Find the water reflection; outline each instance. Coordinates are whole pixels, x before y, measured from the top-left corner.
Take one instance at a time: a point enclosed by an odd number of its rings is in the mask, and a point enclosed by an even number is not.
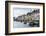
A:
[[[24,24],[24,22],[20,22],[14,21],[14,28],[24,28],[35,27],[39,27],[39,23],[36,22],[36,24],[34,23],[28,23]]]

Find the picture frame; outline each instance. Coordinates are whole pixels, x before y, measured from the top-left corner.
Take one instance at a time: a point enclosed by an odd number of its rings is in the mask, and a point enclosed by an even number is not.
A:
[[[5,35],[32,34],[34,33],[35,34],[35,33],[44,33],[45,32],[45,3],[40,3],[40,2],[25,2],[24,1],[22,2],[22,1],[5,1]],[[16,12],[18,12],[18,11],[22,11],[22,14],[21,15],[25,12],[25,9],[27,13],[27,9],[30,12],[29,10],[35,10],[40,8],[40,23],[39,24],[40,24],[40,27],[35,27],[35,28],[34,27],[30,27],[28,28],[26,27],[26,28],[25,27],[22,27],[21,25],[19,26],[19,27],[17,26],[17,27],[15,27],[15,30],[13,30],[13,27],[14,27],[14,19],[13,20],[14,12],[13,12],[13,7],[15,9],[15,13],[16,15],[15,15],[16,17],[19,16],[21,14],[17,15],[17,13]],[[16,21],[18,22],[18,20],[15,20]],[[31,13],[32,16],[32,13]],[[21,21],[24,22],[24,21]],[[32,7],[32,6],[34,6]],[[41,11],[43,11],[41,12]],[[43,16],[41,17],[41,16]],[[27,21],[27,20],[25,22]],[[35,26],[33,25],[33,26]],[[32,9],[33,8],[33,9]],[[39,11],[39,10],[38,10]],[[11,12],[12,12],[12,13]],[[19,13],[20,13],[20,12]],[[37,14],[37,13],[36,13]],[[42,18],[42,19],[41,19]],[[41,20],[42,20],[42,21]],[[28,21],[29,22],[29,21]],[[26,25],[25,25],[26,26]],[[20,26],[21,26],[21,27]],[[19,27],[20,27],[20,28]],[[27,30],[28,29],[28,30]]]

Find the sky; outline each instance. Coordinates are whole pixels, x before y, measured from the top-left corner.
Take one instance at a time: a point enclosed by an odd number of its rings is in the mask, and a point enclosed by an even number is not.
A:
[[[19,15],[27,14],[27,13],[32,11],[32,9],[30,8],[14,8],[13,11],[13,16],[16,17],[21,16]]]

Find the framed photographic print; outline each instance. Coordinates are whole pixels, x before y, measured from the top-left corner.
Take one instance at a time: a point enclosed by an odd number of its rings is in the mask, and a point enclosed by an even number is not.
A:
[[[16,1],[5,1],[5,33],[6,35],[10,35],[23,34],[36,33],[44,33],[45,31],[45,3],[32,2],[28,2]]]

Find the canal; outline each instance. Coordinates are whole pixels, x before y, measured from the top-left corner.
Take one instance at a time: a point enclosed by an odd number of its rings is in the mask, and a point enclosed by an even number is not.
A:
[[[14,21],[14,28],[27,28],[32,26],[29,26],[29,23],[25,24],[23,23],[25,22],[18,22]]]

